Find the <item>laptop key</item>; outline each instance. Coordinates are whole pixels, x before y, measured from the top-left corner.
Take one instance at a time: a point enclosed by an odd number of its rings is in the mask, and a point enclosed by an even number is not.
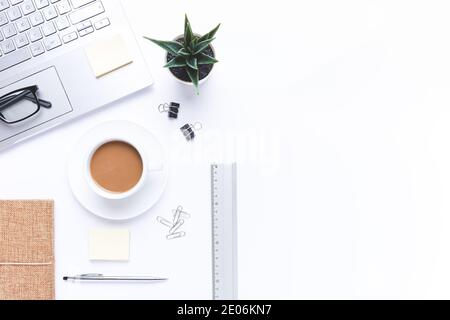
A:
[[[15,28],[14,24],[9,24],[2,28],[3,33],[5,37],[5,38],[9,38],[17,34],[16,28]]]
[[[94,28],[93,27],[89,27],[87,28],[86,28],[82,30],[79,31],[80,38],[81,37],[82,37],[93,32],[94,32]]]
[[[36,6],[39,9],[41,9],[49,5],[49,4],[48,0],[35,0]]]
[[[68,34],[67,34],[62,37],[62,39],[64,43],[68,43],[77,39],[78,37],[77,33],[76,32],[72,32]]]
[[[47,21],[53,19],[57,17],[58,15],[54,7],[53,6],[49,6],[44,8],[41,10],[43,12],[44,16]]]
[[[106,19],[103,19],[99,21],[95,22],[95,24],[94,24],[96,29],[98,30],[110,25],[110,22],[108,18],[104,18]]]
[[[67,16],[59,16],[55,21],[56,25],[58,29],[59,30],[63,30],[71,26],[69,22]]]
[[[8,0],[0,0],[0,11],[4,10],[8,8],[9,8],[9,4]]]
[[[52,21],[46,23],[42,26],[42,30],[45,36],[48,36],[52,34],[56,33],[56,29]]]
[[[19,48],[24,47],[24,46],[29,44],[28,38],[27,38],[26,34],[22,34],[24,33],[20,34],[16,37],[15,38],[14,37],[17,48]]]
[[[62,45],[62,43],[58,35],[56,34],[54,34],[44,39],[44,44],[47,51],[53,50],[54,49]]]
[[[25,0],[10,0],[11,4],[14,5],[18,4],[24,1]]]
[[[36,26],[41,24],[44,23],[44,18],[43,18],[41,13],[39,12],[35,12],[37,13],[32,14],[29,18],[31,22],[32,26]]]
[[[30,48],[32,53],[35,57],[44,53],[45,51],[44,47],[41,42],[37,42],[32,44],[31,43]]]
[[[16,25],[19,32],[23,32],[31,28],[30,24],[27,18],[25,17],[23,18],[22,18],[16,22]]]
[[[34,42],[43,38],[42,34],[39,28],[33,28],[33,29],[29,31],[28,35],[31,42]]]
[[[67,13],[71,11],[71,7],[67,0],[62,0],[56,4],[56,7],[60,15],[66,14]]]
[[[13,21],[19,19],[22,15],[20,9],[17,7],[11,7],[11,8],[7,10],[7,14],[10,20]]]
[[[106,11],[105,10],[101,2],[99,1],[98,1],[90,5],[82,7],[76,11],[73,12],[69,14],[72,24],[77,24],[82,21],[86,20],[102,13]]]
[[[7,55],[6,55],[2,58],[0,58],[0,72],[5,70],[11,67],[21,63],[31,58],[31,55],[27,47],[22,49],[16,50],[16,51]]]
[[[0,26],[4,25],[9,22],[8,21],[8,20],[5,14],[5,13],[0,12]]]
[[[72,5],[74,8],[78,8],[85,5],[95,1],[96,0],[71,0]]]
[[[27,15],[35,11],[35,8],[33,2],[30,0],[25,0],[20,6],[24,15]]]
[[[78,31],[80,31],[84,29],[92,26],[92,23],[88,20],[89,21],[85,21],[80,23],[76,26]]]
[[[12,39],[8,39],[0,43],[0,46],[4,54],[6,54],[10,53],[16,49]]]

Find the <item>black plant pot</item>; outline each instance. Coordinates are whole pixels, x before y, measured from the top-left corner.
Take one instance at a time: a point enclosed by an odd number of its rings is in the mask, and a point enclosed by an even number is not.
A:
[[[175,67],[173,68],[169,68],[169,70],[174,77],[182,83],[189,85],[193,85],[184,67]],[[199,65],[199,85],[203,83],[208,79],[210,75],[214,65],[210,64],[211,65]],[[205,49],[204,53],[214,58],[215,58],[215,51],[211,44]],[[166,57],[166,62],[170,61],[175,57],[171,53],[167,52]],[[182,43],[184,39],[183,35],[180,35],[173,40]]]

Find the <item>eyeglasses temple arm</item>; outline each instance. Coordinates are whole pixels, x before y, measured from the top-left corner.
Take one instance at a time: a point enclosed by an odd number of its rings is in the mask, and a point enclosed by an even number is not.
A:
[[[50,108],[52,107],[52,103],[46,100],[40,99],[38,99],[40,105],[45,108]],[[37,102],[35,98],[33,97],[25,96],[24,99],[31,101],[37,104]]]

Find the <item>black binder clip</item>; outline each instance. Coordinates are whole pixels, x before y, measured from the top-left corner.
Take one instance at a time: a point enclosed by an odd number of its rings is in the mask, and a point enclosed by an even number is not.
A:
[[[168,112],[168,117],[170,118],[177,119],[179,111],[180,105],[179,103],[174,102],[170,102],[170,104],[168,103],[160,104],[158,107],[159,112],[161,113]]]
[[[186,124],[180,128],[180,129],[187,141],[189,141],[195,138],[195,131],[198,131],[202,129],[202,124],[198,122],[194,123],[196,124]]]

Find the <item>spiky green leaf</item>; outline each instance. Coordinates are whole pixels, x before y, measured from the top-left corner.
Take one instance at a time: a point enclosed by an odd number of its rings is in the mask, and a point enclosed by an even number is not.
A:
[[[203,65],[214,64],[218,62],[219,61],[210,56],[203,53],[199,53],[201,54],[197,56],[197,64],[199,65]]]
[[[204,40],[200,42],[198,42],[194,49],[194,55],[196,55],[200,53],[208,47],[209,45],[215,38],[209,38],[211,39]]]
[[[197,45],[198,41],[199,38],[198,38],[194,36],[194,37],[191,42],[190,45],[191,48],[193,48]]]
[[[193,69],[198,70],[197,60],[198,59],[193,56],[192,56],[187,59],[186,58],[186,62],[189,67]]]
[[[197,94],[199,94],[199,87],[198,89],[199,81],[199,71],[194,69],[192,69],[189,67],[187,67],[186,70],[188,75],[196,90]]]
[[[212,39],[218,30],[221,25],[222,24],[218,24],[215,28],[201,37],[199,38],[199,42],[201,42],[208,39]]]
[[[177,54],[178,51],[183,48],[182,44],[178,43],[180,42],[172,41],[165,41],[157,40],[146,37],[143,37],[146,39],[156,44],[165,50],[171,53],[176,54]]]
[[[188,57],[192,54],[190,53],[184,48],[181,49],[175,54],[180,55],[186,57]]]
[[[185,16],[185,20],[184,37],[184,44],[187,49],[191,43],[191,42],[194,37],[190,22],[186,14]]]
[[[164,67],[166,68],[181,67],[187,67],[186,58],[182,56],[177,56],[167,63]]]

